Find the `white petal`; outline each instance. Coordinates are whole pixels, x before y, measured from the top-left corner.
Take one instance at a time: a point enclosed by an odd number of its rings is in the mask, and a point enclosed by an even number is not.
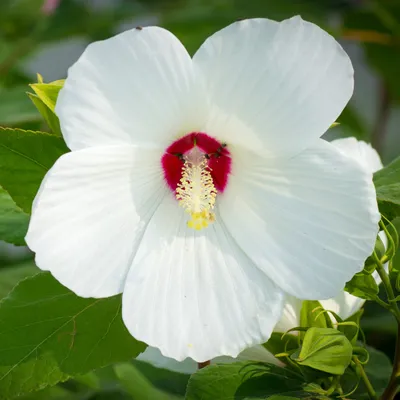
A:
[[[187,217],[172,195],[163,201],[148,225],[141,244],[128,275],[123,297],[123,305],[122,310],[124,322],[134,337],[160,349],[163,355],[179,360],[189,357],[201,363],[220,355],[229,355],[234,357],[246,347],[266,341],[280,316],[282,308],[282,293],[248,258],[238,247],[222,225],[217,222],[199,232],[189,229],[186,225]]]
[[[269,160],[241,150],[231,149],[234,165],[227,188],[219,198],[219,210],[229,231],[238,244],[254,262],[264,272],[287,293],[303,299],[324,299],[336,296],[350,278],[362,269],[365,259],[373,252],[380,216],[377,206],[376,195],[371,175],[350,158],[343,155],[326,141],[319,140],[317,144],[288,160]]]
[[[343,291],[333,298],[326,300],[321,300],[321,305],[327,310],[331,310],[337,314],[344,320],[348,318],[354,314],[359,311],[365,302],[365,300],[352,295],[345,291]],[[385,233],[382,230],[379,235],[386,249],[387,246],[387,238]],[[378,285],[381,283],[381,279],[377,271],[374,271],[373,276]],[[388,270],[388,264],[389,263],[385,264],[385,269]]]
[[[380,157],[376,150],[369,144],[363,141],[359,141],[353,137],[349,137],[347,138],[337,139],[332,141],[331,144],[338,148],[342,153],[356,160],[367,170],[373,173],[379,170],[383,167]]]
[[[163,146],[176,135],[184,133],[185,121],[200,113],[199,105],[197,101],[192,61],[184,47],[174,35],[164,29],[156,27],[146,27],[141,30],[135,29],[127,31],[107,40],[90,44],[81,57],[69,70],[67,79],[57,101],[56,112],[60,120],[63,135],[69,147],[74,150],[86,147],[123,143],[134,144],[146,142],[150,144],[160,142]]]
[[[334,38],[314,24],[304,21],[299,16],[278,23],[267,19],[253,19],[237,22],[221,30],[206,40],[194,57],[194,63],[202,70],[207,81],[212,113],[206,129],[208,133],[228,142],[244,145],[263,154],[273,155],[278,153],[293,154],[299,152],[324,133],[339,115],[352,95],[353,89],[353,68],[347,55]]]
[[[130,146],[115,146],[87,149],[65,154],[56,163],[46,176],[36,197],[26,241],[29,247],[36,252],[36,263],[42,270],[48,270],[64,285],[79,295],[85,297],[104,297],[114,295],[122,291],[126,275],[144,230],[151,216],[167,190],[164,186],[158,150],[140,150]]]
[[[361,308],[365,301],[366,300],[353,296],[347,292],[343,291],[338,294],[338,295],[331,299],[325,300],[321,300],[320,302],[324,309],[335,312],[341,319],[346,319],[352,315],[356,312]],[[333,322],[335,320],[332,316]]]
[[[287,295],[284,302],[284,307],[281,319],[280,319],[274,329],[275,332],[286,332],[292,328],[300,326],[300,314],[302,306],[303,301],[293,296]],[[296,334],[295,332],[292,334]]]

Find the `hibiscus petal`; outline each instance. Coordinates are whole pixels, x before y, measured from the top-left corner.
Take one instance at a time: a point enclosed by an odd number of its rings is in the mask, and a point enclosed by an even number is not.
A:
[[[140,29],[133,29],[106,40],[90,44],[80,58],[69,70],[67,79],[57,101],[56,112],[60,120],[63,135],[69,147],[73,150],[93,146],[126,143],[131,144],[160,142],[166,146],[174,136],[185,133],[185,123],[190,120],[192,130],[196,128],[196,116],[200,116],[201,108],[197,101],[192,61],[184,47],[174,35],[164,29],[156,27],[147,27]]]
[[[257,266],[285,291],[299,298],[310,299],[325,299],[337,295],[351,277],[362,269],[365,259],[373,252],[380,216],[377,206],[375,190],[372,181],[372,174],[365,170],[355,161],[343,155],[333,146],[320,139],[317,144],[288,160],[273,161],[243,150],[237,151],[231,148],[234,162],[230,181],[224,193],[219,198],[219,210],[228,229],[236,241]]]
[[[300,315],[303,301],[293,296],[287,295],[285,298],[283,311],[281,319],[279,320],[274,329],[275,332],[286,332],[290,329],[300,326]],[[294,331],[293,334],[297,334]]]
[[[356,160],[367,170],[373,173],[379,170],[383,167],[379,154],[377,152],[370,144],[363,141],[359,141],[353,137],[348,137],[334,140],[330,143],[340,150],[344,154]]]
[[[172,195],[166,198],[155,213],[147,228],[128,275],[126,285],[124,289],[122,310],[124,322],[134,337],[160,349],[164,356],[180,360],[190,357],[200,363],[220,355],[237,356],[244,348],[267,340],[282,311],[282,293],[263,272],[258,269],[238,247],[224,227],[217,222],[202,231],[191,230],[186,226],[187,217]]]
[[[294,154],[304,149],[317,138],[321,136],[337,118],[351,97],[353,90],[353,68],[347,55],[334,38],[314,24],[304,21],[298,16],[279,23],[266,19],[253,19],[237,22],[221,30],[206,40],[194,57],[194,62],[203,72],[206,79],[212,108],[206,132],[230,143],[240,144],[266,155]]]
[[[365,300],[358,297],[354,296],[347,292],[343,291],[333,298],[326,300],[321,300],[321,304],[325,309],[333,311],[337,314],[344,320],[351,316],[358,311],[362,307],[365,302]],[[383,243],[386,249],[388,242],[386,235],[383,231],[379,232],[379,236]],[[381,279],[377,271],[374,271],[372,275],[378,285],[381,283]],[[388,262],[384,266],[387,272],[388,270]]]
[[[36,254],[36,263],[42,270],[48,270],[64,285],[79,295],[85,297],[104,297],[114,295],[122,291],[127,272],[148,221],[168,189],[164,186],[160,162],[160,151],[137,149],[131,146],[114,146],[86,149],[66,154],[60,158],[46,176],[33,205],[32,217],[26,239],[28,245]]]

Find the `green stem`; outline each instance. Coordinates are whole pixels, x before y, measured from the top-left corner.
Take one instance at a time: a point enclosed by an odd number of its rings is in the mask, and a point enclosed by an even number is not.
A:
[[[389,383],[381,397],[381,400],[390,400],[394,399],[399,390],[400,366],[400,324],[398,324],[398,332],[396,342],[396,347],[393,365],[392,373],[390,378]]]
[[[397,321],[398,328],[397,333],[396,346],[394,359],[392,373],[390,378],[389,383],[385,390],[380,399],[383,400],[393,400],[395,396],[399,391],[400,365],[400,312],[399,308],[395,299],[395,295],[390,280],[389,276],[383,266],[382,260],[378,258],[374,251],[374,258],[377,265],[377,271],[382,280],[382,284],[384,285],[387,295],[389,302],[389,309],[394,315]]]
[[[390,304],[389,304],[382,300],[378,297],[376,297],[374,301],[376,302],[382,307],[390,311],[391,311],[391,307]]]
[[[357,367],[361,377],[367,390],[369,397],[372,400],[377,400],[378,398],[376,393],[366,373],[363,366],[357,357],[358,356],[353,356],[353,360]]]
[[[395,299],[396,297],[394,293],[393,288],[391,284],[389,276],[386,271],[381,260],[378,257],[374,251],[373,255],[377,266],[376,270],[380,277],[385,288],[390,305],[390,310],[395,316],[398,323],[400,324],[400,311],[398,307],[397,303]]]

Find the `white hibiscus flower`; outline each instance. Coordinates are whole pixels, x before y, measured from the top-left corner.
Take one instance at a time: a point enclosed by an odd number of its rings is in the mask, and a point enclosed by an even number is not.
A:
[[[348,56],[334,39],[315,25],[296,17],[280,23],[265,19],[248,20],[235,23],[211,36],[191,58],[177,38],[164,29],[156,27],[138,28],[90,45],[69,72],[56,106],[64,138],[72,152],[61,157],[46,176],[33,205],[33,213],[26,241],[35,253],[38,266],[50,272],[63,284],[83,297],[104,297],[123,292],[122,311],[124,322],[134,337],[160,349],[164,355],[180,360],[189,357],[201,362],[222,354],[235,356],[245,348],[267,340],[281,315],[285,293],[301,298],[318,299],[334,297],[355,273],[362,269],[364,261],[373,250],[380,217],[371,175],[320,137],[336,119],[350,98],[353,90],[353,70]]]
[[[359,162],[361,166],[369,172],[373,173],[381,169],[383,165],[378,153],[368,144],[363,141],[358,141],[354,137],[339,139],[330,142],[344,154]],[[364,305],[365,300],[354,296],[343,290],[335,297],[330,299],[320,301],[322,306],[327,310],[335,312],[341,319],[345,320],[357,312]],[[178,362],[173,359],[163,356],[156,348],[148,347],[137,359],[148,362],[158,367],[189,374],[194,373],[197,368],[197,363],[192,360],[188,359],[183,362]],[[285,302],[284,311],[280,320],[274,329],[277,332],[285,332],[300,325],[300,315],[302,304],[302,300],[292,296],[287,296]],[[259,345],[243,350],[236,359],[228,357],[218,357],[211,362],[214,363],[226,363],[244,360],[260,361],[267,362],[282,366],[282,362],[273,356],[265,347]],[[387,246],[387,237],[382,230],[379,235],[384,245]],[[381,281],[379,274],[375,271],[373,275],[379,285]],[[333,322],[337,321],[332,318]]]

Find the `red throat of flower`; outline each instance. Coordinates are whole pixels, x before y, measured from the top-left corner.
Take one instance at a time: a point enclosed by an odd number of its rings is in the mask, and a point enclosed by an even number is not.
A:
[[[206,227],[209,223],[214,221],[215,217],[212,211],[216,200],[217,193],[222,193],[226,188],[231,170],[231,160],[230,153],[225,144],[220,142],[204,133],[198,133],[194,132],[186,135],[172,143],[166,150],[161,160],[165,179],[168,185],[174,193],[179,203],[191,216],[188,226],[198,230]]]

